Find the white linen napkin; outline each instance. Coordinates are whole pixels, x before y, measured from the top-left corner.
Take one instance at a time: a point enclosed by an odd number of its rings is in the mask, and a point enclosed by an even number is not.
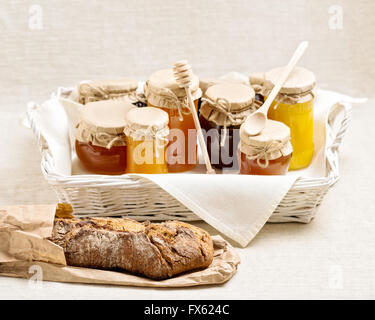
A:
[[[157,184],[173,196],[206,222],[233,240],[237,242],[243,247],[247,246],[267,221],[277,206],[291,187],[297,178],[296,176],[253,176],[230,174],[218,174],[209,176],[202,174],[160,174],[156,175],[137,175],[148,179]]]
[[[352,103],[363,102],[335,92],[321,90],[317,90],[314,111],[314,133],[315,153],[312,163],[307,169],[289,172],[286,176],[252,176],[232,174],[220,174],[214,175],[196,174],[205,172],[204,165],[200,165],[190,173],[176,174],[144,175],[136,175],[153,182],[169,193],[206,222],[242,246],[247,246],[267,221],[277,206],[295,182],[298,177],[324,177],[326,173],[325,164],[325,155],[326,145],[330,142],[326,127],[328,115],[333,106],[340,102]],[[73,129],[77,120],[77,113],[81,105],[67,98],[62,98],[58,95],[39,106],[33,108],[35,115],[34,120],[49,147],[50,156],[55,160],[55,168],[53,173],[61,176],[83,174],[91,174],[83,169],[79,164],[71,146],[74,139]]]

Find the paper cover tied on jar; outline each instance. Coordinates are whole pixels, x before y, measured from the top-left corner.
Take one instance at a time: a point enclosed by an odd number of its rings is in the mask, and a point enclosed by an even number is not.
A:
[[[169,172],[181,172],[193,169],[196,165],[197,161],[197,138],[195,126],[192,114],[191,114],[185,89],[180,87],[173,72],[173,69],[163,69],[153,73],[145,83],[145,95],[149,106],[159,108],[168,113],[169,117],[169,125],[170,131],[169,144],[174,146],[169,148],[166,156],[168,160],[168,168]],[[201,90],[199,87],[199,79],[194,73],[191,78],[191,85],[190,87],[195,106],[198,107],[198,100],[201,96]]]
[[[246,83],[242,80],[244,79],[232,78],[206,78],[204,79],[200,79],[199,82],[200,80],[199,86],[202,92],[202,95],[204,95],[208,88],[214,85],[225,83],[229,83],[242,84],[249,86],[250,86],[248,79]]]
[[[152,173],[156,174],[168,172],[167,163],[165,157],[165,150],[168,143],[169,128],[168,127],[168,114],[160,109],[152,107],[145,108],[135,108],[129,111],[126,116],[126,125],[124,129],[127,139],[127,144],[128,148],[127,153],[127,173]]]
[[[240,174],[266,175],[282,175],[287,172],[293,150],[290,139],[290,129],[284,124],[280,122],[271,120],[267,120],[266,125],[262,132],[254,137],[247,132],[247,123],[243,124],[240,129],[240,142],[238,151],[239,155],[240,170]]]
[[[78,102],[82,104],[86,104],[92,102],[104,100],[115,99],[120,99],[124,97],[129,97],[132,103],[143,99],[136,91],[138,87],[138,81],[131,79],[119,79],[117,80],[105,80],[87,81],[81,82],[78,86],[78,96],[79,94]]]
[[[255,92],[251,87],[243,84],[230,82],[226,82],[214,85],[208,88],[203,96],[200,111],[200,122],[203,129],[205,129],[207,136],[207,145],[212,165],[218,168],[237,168],[237,148],[239,140],[239,128],[249,114],[253,113],[258,107],[255,102]]]
[[[313,132],[313,111],[314,99],[315,75],[310,71],[301,67],[295,67],[284,84],[268,111],[268,118],[282,122],[289,126],[291,130],[291,139],[293,147],[293,154],[290,166],[291,170],[307,167],[311,162],[314,153]],[[270,92],[281,73],[283,68],[276,68],[264,73],[250,75],[250,81],[256,92],[267,96]]]
[[[125,125],[125,117],[128,111],[136,107],[128,100],[110,100],[106,101],[100,101],[89,103],[81,108],[80,113],[80,119],[76,127],[75,133],[76,143],[75,142],[77,156],[84,167],[90,171],[100,174],[123,174],[126,170],[126,155],[127,151],[126,144],[126,138],[123,132]]]

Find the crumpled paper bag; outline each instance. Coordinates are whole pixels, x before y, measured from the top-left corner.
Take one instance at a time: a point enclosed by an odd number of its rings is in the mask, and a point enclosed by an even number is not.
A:
[[[218,284],[228,281],[236,272],[240,261],[239,257],[231,245],[219,236],[212,237],[215,249],[213,262],[208,268],[184,274],[167,280],[157,281],[122,272],[67,266],[63,249],[45,238],[52,234],[56,205],[36,205],[34,206],[8,206],[0,209],[0,275],[14,277],[27,278],[31,276],[30,271],[32,266],[39,266],[42,272],[41,276],[43,280],[48,281],[123,285],[149,287],[181,287]]]

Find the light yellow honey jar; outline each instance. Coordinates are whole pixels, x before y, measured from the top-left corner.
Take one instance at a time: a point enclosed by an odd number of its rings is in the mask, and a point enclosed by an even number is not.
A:
[[[308,166],[311,162],[314,153],[313,132],[314,97],[315,77],[311,71],[301,67],[295,67],[287,80],[284,84],[268,111],[268,118],[274,120],[282,122],[290,128],[291,132],[291,141],[293,148],[293,153],[289,168],[289,170],[301,169]],[[250,82],[257,93],[260,93],[267,97],[280,75],[283,68],[276,68],[262,74],[255,74],[250,77]]]
[[[127,113],[126,118],[126,122],[124,132],[126,136],[127,148],[127,173],[144,173],[153,174],[168,173],[167,162],[165,158],[165,153],[168,142],[169,129],[168,128],[168,114],[159,108],[149,107],[144,108],[134,108]]]

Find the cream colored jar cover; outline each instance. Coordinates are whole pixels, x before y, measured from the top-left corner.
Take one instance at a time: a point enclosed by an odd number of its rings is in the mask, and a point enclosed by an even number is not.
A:
[[[76,127],[75,136],[78,141],[91,144],[97,146],[104,147],[109,149],[113,146],[122,146],[126,145],[126,141],[124,133],[125,121],[126,115],[128,111],[136,107],[127,99],[123,100],[108,100],[89,103],[81,108],[80,113],[80,119]]]
[[[168,125],[169,119],[168,114],[164,111],[158,108],[150,107],[146,107],[144,108],[135,108],[129,111],[126,116],[126,124],[124,129],[124,133],[128,136],[135,140],[158,140],[159,143],[163,141],[168,143],[168,138],[169,132]]]
[[[250,83],[244,83],[242,79],[222,79],[210,78],[207,78],[203,79],[199,79],[199,86],[202,92],[203,97],[208,88],[214,85],[225,83],[230,83],[243,84],[249,86],[250,86]]]
[[[279,102],[290,104],[302,103],[310,100],[315,97],[313,90],[316,83],[316,79],[314,73],[304,68],[296,66],[293,70],[284,84],[275,100]],[[256,92],[264,95],[268,95],[282,72],[284,67],[278,67],[280,68],[275,68],[265,73],[255,73],[250,76],[250,82]]]
[[[89,81],[85,81],[79,84],[78,88],[79,98],[79,103],[84,104],[96,101],[112,99],[116,99],[127,96],[135,96],[138,85],[138,81],[131,79],[119,79],[117,80],[105,80]]]
[[[249,135],[247,129],[247,123],[245,122],[240,128],[240,141],[239,148],[242,153],[246,154],[247,158],[251,160],[256,160],[258,165],[262,168],[268,167],[269,160],[279,159],[282,156],[286,156],[291,154],[293,150],[290,140],[290,128],[281,122],[271,120],[267,120],[266,125],[262,132],[255,136]]]
[[[257,105],[254,103],[255,97],[255,93],[254,89],[243,84],[230,82],[226,82],[218,84],[209,87],[206,91],[201,104],[200,114],[206,119],[222,126],[238,126],[242,124],[248,115],[252,113],[257,109]]]
[[[180,114],[189,114],[190,110],[187,99],[185,89],[180,87],[176,81],[173,69],[162,69],[152,74],[146,82],[144,89],[147,101],[153,106],[179,110]],[[201,90],[199,87],[199,79],[194,73],[192,76],[192,82],[190,87],[193,100],[199,99],[202,94]]]

